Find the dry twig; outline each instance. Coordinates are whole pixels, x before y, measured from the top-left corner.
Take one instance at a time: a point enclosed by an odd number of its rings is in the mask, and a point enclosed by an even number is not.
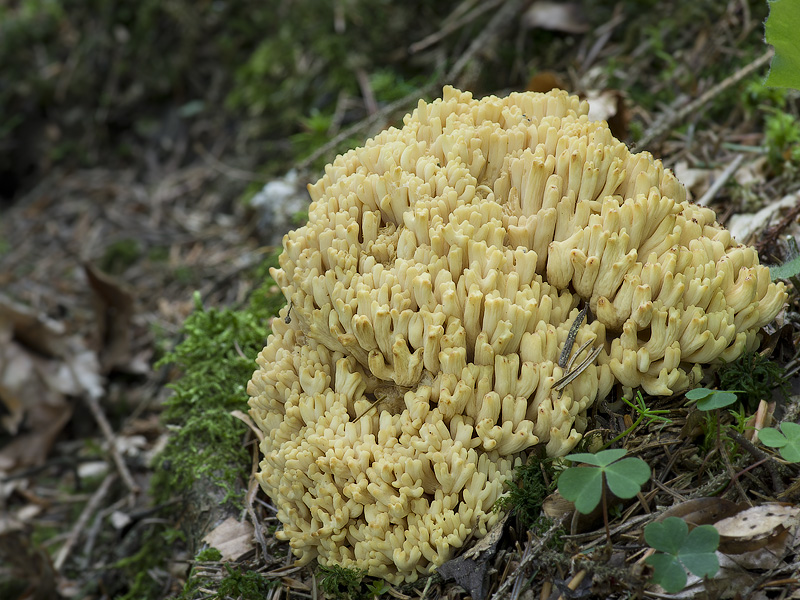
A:
[[[140,488],[134,481],[127,466],[119,452],[116,443],[116,437],[99,403],[99,400],[92,395],[88,395],[86,401],[92,414],[99,426],[108,445],[113,460],[121,477],[131,493],[136,494],[140,493]]]
[[[641,151],[692,115],[696,114],[711,100],[727,89],[750,75],[768,63],[775,52],[771,48],[761,56],[707,91],[699,97],[679,108],[664,115],[649,128],[635,145],[637,151]]]
[[[54,561],[54,566],[57,571],[60,571],[73,548],[77,542],[80,536],[85,530],[90,518],[98,509],[102,501],[117,477],[117,473],[109,473],[87,503],[71,530],[64,544],[59,550]]]

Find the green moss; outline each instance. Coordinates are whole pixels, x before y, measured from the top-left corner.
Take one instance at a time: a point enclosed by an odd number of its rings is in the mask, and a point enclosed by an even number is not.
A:
[[[167,523],[155,523],[142,533],[142,539],[139,550],[133,555],[123,558],[114,564],[114,570],[120,571],[124,575],[129,587],[125,593],[116,597],[116,600],[145,600],[161,598],[163,594],[163,582],[152,575],[159,570],[163,570],[171,551],[171,546],[163,536],[169,530]]]
[[[169,248],[165,246],[156,246],[151,248],[148,252],[148,257],[150,261],[157,262],[167,262],[169,258]]]
[[[247,307],[242,310],[205,308],[198,294],[195,295],[195,311],[187,319],[183,328],[184,339],[159,362],[159,366],[170,365],[183,373],[171,386],[173,394],[165,404],[164,418],[174,431],[165,449],[157,460],[157,468],[153,483],[154,494],[159,503],[182,493],[201,477],[226,490],[226,500],[236,497],[235,482],[246,478],[250,463],[249,456],[242,442],[247,427],[229,414],[233,410],[247,411],[246,385],[255,369],[255,358],[265,344],[269,332],[268,321],[285,302],[271,278],[266,277],[263,285],[253,293]],[[263,269],[277,263],[274,256]]]
[[[196,270],[190,266],[183,265],[177,267],[174,271],[175,280],[179,283],[183,285],[188,285],[193,281],[197,279],[196,274]]]
[[[240,598],[243,600],[262,600],[266,595],[277,583],[276,581],[271,581],[252,571],[247,571],[226,565],[228,575],[221,580],[218,586],[218,590],[216,594],[213,598],[222,600],[226,598]]]
[[[139,259],[141,255],[141,251],[138,241],[134,239],[122,239],[111,244],[107,247],[99,265],[102,271],[114,275],[118,275],[122,273]]]
[[[514,510],[521,525],[526,528],[532,525],[539,518],[543,501],[548,492],[539,461],[532,457],[527,464],[515,468],[513,483],[506,482],[508,493],[497,500],[495,506],[497,510],[507,511]]]
[[[771,111],[765,122],[765,136],[764,141],[766,146],[769,165],[775,173],[780,174],[788,171],[794,173],[800,166],[800,123],[792,114],[775,109]]]
[[[718,374],[720,381],[720,389],[737,391],[739,397],[752,411],[756,408],[760,400],[771,400],[773,390],[778,390],[784,398],[788,397],[790,385],[784,376],[786,370],[781,366],[756,352],[746,352],[733,362],[720,367]]]
[[[207,600],[226,600],[230,599],[245,600],[263,600],[273,588],[279,584],[278,580],[271,580],[266,578],[254,571],[250,571],[238,566],[225,565],[226,574],[222,579],[216,580],[209,577],[199,577],[191,576],[177,600],[189,600],[198,597],[199,588],[205,588],[200,596]],[[216,590],[211,595],[207,593],[209,589]],[[196,560],[200,560],[199,554]]]
[[[365,575],[366,571],[362,570],[345,568],[335,565],[329,567],[319,566],[319,573],[321,576],[319,584],[321,590],[330,598],[334,598],[338,600],[357,600],[363,597],[361,582]]]
[[[160,504],[183,495],[197,481],[202,478],[226,491],[225,501],[238,501],[240,492],[236,482],[246,480],[251,458],[242,443],[246,430],[242,422],[229,415],[232,410],[247,410],[246,384],[255,369],[255,358],[264,346],[269,332],[268,321],[285,302],[272,279],[266,275],[268,268],[277,264],[277,256],[272,256],[255,276],[264,282],[251,296],[248,304],[241,310],[206,308],[195,293],[195,310],[187,319],[183,327],[183,340],[159,361],[158,366],[169,365],[182,373],[171,386],[173,394],[165,404],[163,417],[173,432],[165,448],[156,460],[156,469],[150,484],[155,501]],[[122,572],[129,586],[122,600],[161,598],[164,584],[152,575],[163,569],[181,532],[170,525],[156,525],[144,532],[140,551],[114,564],[114,569]],[[190,578],[181,598],[192,598],[195,591],[205,585],[218,586],[219,593],[212,598],[261,598],[270,585],[269,581],[256,574],[231,570],[221,582]],[[218,560],[220,553],[213,548],[198,555],[198,560]]]
[[[196,556],[196,561],[202,562],[211,561],[219,561],[222,557],[221,552],[215,548],[211,547],[199,552]]]

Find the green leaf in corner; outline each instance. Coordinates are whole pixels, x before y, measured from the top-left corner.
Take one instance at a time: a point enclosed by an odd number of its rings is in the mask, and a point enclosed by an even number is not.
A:
[[[787,279],[796,276],[800,273],[800,256],[796,256],[796,257],[788,261],[781,265],[773,266],[769,267],[771,281],[775,281],[779,279]]]
[[[796,0],[772,0],[768,2],[770,9],[765,25],[766,42],[775,48],[775,55],[772,60],[769,74],[765,83],[771,87],[783,87],[800,89],[800,39],[797,34],[800,29],[800,2]]]
[[[800,425],[790,422],[785,422],[780,425],[781,431],[773,428],[764,428],[759,431],[758,436],[759,440],[766,446],[780,449],[779,452],[784,459],[790,462],[800,462]]]
[[[645,541],[658,552],[648,557],[645,562],[653,566],[654,570],[652,581],[669,593],[679,592],[686,586],[687,580],[685,568],[698,577],[712,577],[719,571],[719,563],[716,553],[719,543],[719,533],[712,525],[697,526],[691,532],[684,520],[674,517],[669,517],[661,522],[654,522],[645,526],[644,533]]]

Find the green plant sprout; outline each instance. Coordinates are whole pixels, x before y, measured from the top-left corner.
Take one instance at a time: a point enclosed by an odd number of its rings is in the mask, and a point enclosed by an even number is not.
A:
[[[376,598],[386,593],[388,593],[391,587],[385,580],[381,579],[377,579],[366,586],[368,595],[372,598]]]
[[[623,458],[628,452],[624,449],[601,450],[595,454],[579,453],[570,455],[565,458],[574,462],[582,462],[597,468],[570,467],[561,474],[558,481],[558,490],[565,499],[574,502],[577,511],[584,514],[591,513],[602,500],[604,522],[607,537],[610,541],[610,532],[608,524],[608,510],[606,494],[606,485],[618,498],[627,499],[636,496],[641,490],[642,485],[649,480],[651,473],[649,465],[640,458]]]
[[[706,388],[696,388],[685,393],[686,398],[697,403],[697,409],[704,411],[713,412],[713,417],[708,417],[706,421],[705,433],[706,437],[706,445],[709,446],[709,441],[713,436],[715,449],[720,452],[722,451],[720,424],[720,409],[732,405],[738,401],[738,397],[734,391],[729,391],[713,390]]]
[[[645,562],[655,567],[652,582],[659,585],[669,593],[677,593],[685,588],[687,581],[686,569],[698,577],[712,577],[719,571],[719,563],[716,553],[719,543],[719,533],[712,525],[704,525],[696,527],[690,532],[687,523],[678,517],[668,517],[662,522],[649,523],[644,530],[645,541],[658,552],[648,557]]]
[[[638,416],[631,426],[603,446],[604,449],[612,445],[631,433],[646,419],[646,426],[658,421],[667,425],[673,421],[660,415],[668,413],[668,410],[655,410],[648,407],[645,402],[641,392],[637,392],[635,399],[635,404],[623,397],[622,400],[636,412]]]
[[[781,432],[774,428],[764,428],[759,431],[758,436],[759,440],[766,446],[774,448],[778,448],[781,457],[791,463],[800,462],[800,424],[789,422],[785,422],[780,425]]]

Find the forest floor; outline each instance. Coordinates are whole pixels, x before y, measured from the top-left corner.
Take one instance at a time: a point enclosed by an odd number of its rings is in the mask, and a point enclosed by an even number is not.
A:
[[[646,460],[655,475],[651,486],[611,516],[609,546],[601,515],[579,521],[554,508],[555,526],[529,531],[514,516],[476,568],[487,575],[487,588],[477,590],[456,564],[453,579],[430,578],[410,586],[389,586],[366,580],[323,582],[324,573],[292,566],[292,555],[265,530],[267,547],[276,551],[267,561],[247,531],[224,529],[218,535],[237,546],[235,568],[217,561],[197,562],[177,532],[173,509],[179,498],[156,502],[150,488],[157,457],[176,428],[160,419],[180,369],[156,363],[182,339],[182,325],[198,305],[239,309],[264,281],[263,265],[283,224],[258,225],[263,215],[241,199],[291,167],[299,168],[298,193],[343,146],[366,138],[415,107],[417,97],[437,97],[443,82],[474,89],[476,95],[561,87],[586,97],[616,135],[637,150],[649,150],[675,172],[695,200],[713,208],[741,241],[756,245],[764,262],[776,265],[795,256],[785,238],[797,234],[800,211],[800,100],[797,93],[762,87],[770,52],[763,42],[763,2],[680,2],[674,11],[658,4],[617,3],[602,11],[583,11],[580,3],[563,3],[564,11],[544,11],[542,2],[494,2],[488,16],[471,2],[455,3],[426,37],[410,40],[416,52],[442,64],[440,75],[407,87],[392,102],[376,100],[368,79],[360,78],[359,93],[341,98],[321,126],[310,119],[292,133],[312,157],[291,157],[262,170],[255,165],[270,159],[238,144],[236,128],[216,121],[175,129],[166,117],[147,141],[120,155],[100,156],[89,166],[58,162],[40,165],[0,207],[0,598],[256,598],[316,598],[324,593],[355,598],[577,598],[673,597],[649,585],[641,528],[673,503],[709,518],[702,498],[715,497],[734,514],[746,506],[794,508],[800,501],[799,471],[773,451],[748,443],[748,418],[761,407],[781,418],[797,418],[800,319],[796,290],[790,285],[789,306],[764,334],[766,355],[787,371],[788,396],[761,397],[735,415],[722,411],[718,421],[676,398],[646,400],[671,421],[643,423],[623,440],[630,453]],[[725,555],[721,572],[708,582],[691,577],[683,598],[800,598],[800,557],[793,528],[776,526]],[[618,401],[595,419],[593,429],[604,435],[625,430],[641,414]],[[152,549],[153,531],[168,550],[156,564],[143,559]],[[533,54],[526,40],[540,34],[552,41],[550,48]],[[249,493],[250,514],[266,514],[267,499]],[[489,86],[481,72],[504,64],[503,76]],[[269,150],[292,146],[288,139],[270,141]],[[251,435],[242,424],[241,443],[252,447]],[[192,566],[195,583],[183,590]],[[800,518],[789,510],[786,523]]]

